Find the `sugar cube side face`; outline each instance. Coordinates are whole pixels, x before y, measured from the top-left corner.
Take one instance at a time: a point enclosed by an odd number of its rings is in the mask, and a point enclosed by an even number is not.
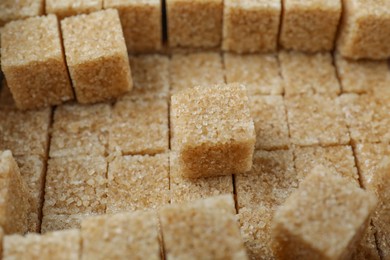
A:
[[[73,16],[80,14],[85,14],[101,10],[103,7],[103,0],[89,0],[85,1],[75,0],[46,0],[45,5],[46,13],[50,14],[50,13],[54,14],[61,19],[66,17]]]
[[[316,0],[303,1],[295,0],[283,0],[283,15],[280,36],[280,43],[285,49],[289,49],[307,52],[312,52],[329,51],[333,49],[334,43],[336,36],[342,8],[341,1],[337,0],[324,1]]]
[[[15,101],[16,106],[21,109],[34,109],[54,105],[58,105],[74,98],[73,92],[67,70],[63,53],[58,22],[57,18],[53,15],[35,17],[10,23],[5,26],[1,35],[2,47],[1,51],[2,67],[9,88]]]
[[[227,51],[232,51],[238,53],[271,52],[276,50],[277,45],[281,8],[281,1],[276,0],[268,1],[239,1],[229,0],[224,2],[223,27],[223,39],[222,48]]]
[[[61,21],[61,26],[65,51],[66,59],[78,103],[94,103],[112,99],[120,96],[128,92],[132,89],[132,82],[131,73],[128,56],[119,16],[118,11],[113,9],[107,9],[107,10],[96,12],[86,15],[81,15],[67,18]],[[99,27],[95,26],[99,23]]]
[[[172,96],[171,109],[171,125],[172,149],[178,152],[178,160],[183,176],[193,178],[221,175],[227,175],[235,173],[243,173],[250,170],[254,151],[255,137],[254,124],[250,114],[249,103],[245,87],[238,84],[231,84],[229,85],[200,86],[184,91]]]
[[[374,194],[368,192],[358,187],[346,179],[336,175],[332,175],[325,167],[320,165],[314,168],[311,173],[300,185],[299,189],[290,196],[287,200],[275,213],[272,226],[273,248],[276,255],[281,258],[289,256],[295,258],[305,257],[308,258],[320,258],[335,259],[348,257],[353,252],[349,249],[360,241],[365,232],[370,220],[371,214],[374,211],[377,204],[377,199]],[[322,239],[325,235],[328,239]]]
[[[221,45],[222,31],[223,1],[221,0],[210,0],[202,1],[198,0],[194,1],[168,0],[166,4],[167,12],[168,34],[168,45],[173,48],[202,48],[206,49],[219,47]]]
[[[5,234],[9,234],[18,233],[22,234],[28,231],[28,216],[30,209],[30,194],[27,186],[20,173],[19,168],[10,150],[7,150],[0,153],[0,189],[1,197],[3,198],[0,204],[0,222]]]
[[[81,231],[83,242],[83,246],[82,259],[93,259],[97,258],[116,259],[125,259],[129,258],[142,259],[160,259],[159,224],[156,212],[152,211],[136,211],[136,212],[107,215],[89,218],[84,220],[81,225]]]
[[[389,3],[381,1],[372,2],[365,0],[353,0],[349,1],[343,1],[343,6],[344,12],[341,24],[339,37],[337,43],[337,48],[342,56],[353,59],[361,59],[365,58],[370,59],[387,59],[390,55],[390,47],[385,43],[390,40],[389,36],[390,28],[390,16],[388,12]]]

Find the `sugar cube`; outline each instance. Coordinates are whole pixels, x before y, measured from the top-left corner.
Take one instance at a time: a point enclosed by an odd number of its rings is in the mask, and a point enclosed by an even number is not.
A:
[[[343,15],[337,45],[338,50],[342,56],[354,59],[368,58],[369,59],[387,59],[390,55],[390,46],[386,43],[390,41],[390,17],[388,11],[390,5],[388,1],[349,0],[343,0]]]
[[[166,0],[167,23],[168,37],[168,45],[173,48],[177,47],[186,48],[213,48],[221,46],[222,30],[223,0],[197,0],[193,1],[177,0]]]
[[[282,22],[280,34],[280,43],[283,48],[309,52],[331,51],[333,48],[342,11],[342,5],[340,0],[330,0],[326,1],[318,0],[308,0],[304,1],[298,0],[283,0],[283,9]]]
[[[130,68],[127,51],[119,17],[117,10],[109,9],[108,10],[100,11],[85,15],[81,15],[67,18],[61,21],[61,26],[65,51],[66,59],[75,92],[77,99],[80,103],[94,103],[115,98],[124,94],[132,89],[132,81]]]
[[[84,220],[81,225],[81,233],[83,241],[82,259],[156,259],[160,259],[160,248],[159,239],[160,239],[158,218],[156,213],[152,211],[137,211],[135,212],[101,216],[89,218]]]
[[[171,124],[172,150],[178,151],[178,161],[182,175],[191,178],[208,177],[220,175],[229,175],[235,173],[243,173],[249,171],[252,165],[253,152],[256,139],[255,134],[254,124],[250,114],[249,101],[246,93],[246,89],[243,85],[235,84],[224,85],[204,86],[200,86],[189,89],[172,96],[171,105]]]
[[[272,221],[272,229],[273,249],[276,255],[283,259],[287,258],[328,259],[341,259],[348,258],[353,252],[349,249],[360,241],[369,223],[371,214],[375,209],[377,202],[375,195],[367,192],[353,184],[347,179],[331,173],[328,169],[320,165],[315,167],[312,171],[300,184],[299,189],[294,192],[286,201],[282,206],[277,209]]]
[[[102,9],[103,5],[103,0],[46,0],[46,13],[56,14],[59,19],[62,19],[66,17],[73,16],[80,14],[84,14],[94,12]]]
[[[73,92],[67,70],[63,53],[58,22],[56,16],[52,15],[35,17],[24,20],[11,22],[4,27],[1,36],[1,66],[17,107],[21,109],[33,109],[53,105],[57,105],[74,98]]]
[[[134,1],[124,0],[104,0],[104,8],[114,8],[118,10],[128,51],[136,53],[155,52],[161,50],[162,46],[162,2],[159,0]]]
[[[0,27],[4,26],[8,22],[14,20],[24,19],[28,17],[37,16],[44,14],[44,0],[24,0],[20,1],[10,0],[2,0],[0,3]]]
[[[109,163],[108,174],[108,187],[106,212],[111,213],[137,210],[142,209],[156,208],[169,203],[169,159],[168,154],[159,154],[154,156],[129,156],[117,157],[114,161]]]
[[[5,234],[21,233],[22,234],[28,231],[28,216],[30,209],[30,196],[28,188],[25,182],[22,178],[17,164],[13,157],[11,151],[8,150],[0,152],[0,197],[2,198],[0,202],[0,225],[3,229]]]
[[[222,46],[225,51],[232,51],[238,53],[266,52],[275,51],[277,47],[281,10],[282,9],[280,0],[263,0],[259,1],[253,0],[246,0],[242,1],[232,0],[224,0],[223,27],[223,42]]]
[[[227,83],[232,83],[237,82],[245,85],[249,95],[279,95],[283,93],[283,86],[280,74],[279,64],[276,55],[272,54],[261,54],[241,55],[228,53],[224,53],[224,65],[226,80]]]

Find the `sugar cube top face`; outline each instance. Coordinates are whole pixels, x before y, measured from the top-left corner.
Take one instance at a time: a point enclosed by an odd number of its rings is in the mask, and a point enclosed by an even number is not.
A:
[[[309,0],[305,1],[299,0],[283,0],[283,14],[279,41],[283,48],[288,49],[309,52],[331,51],[333,48],[342,9],[341,0],[335,0],[324,1],[318,0]]]
[[[238,82],[244,84],[247,88],[248,93],[250,96],[255,95],[278,95],[283,93],[282,77],[281,78],[278,60],[276,56],[272,54],[266,54],[260,55],[256,54],[250,55],[241,55],[226,53],[224,55],[224,62],[225,74],[227,83],[231,83]]]
[[[199,203],[195,202],[188,204],[164,207],[159,213],[164,244],[165,253],[168,259],[247,259],[246,253],[241,238],[239,228],[235,218],[233,196],[220,196],[208,199]]]
[[[163,29],[162,26],[162,1],[158,0],[138,0],[134,1],[130,0],[104,0],[104,9],[113,8],[118,9],[128,51],[132,53],[149,53],[161,50],[163,41],[162,36]]]
[[[106,212],[109,213],[146,209],[157,208],[169,203],[169,159],[167,154],[161,154],[153,156],[132,156],[118,157],[112,162],[110,162],[108,172],[108,188]]]
[[[80,229],[81,227],[81,222],[86,218],[88,218],[95,215],[93,214],[75,214],[73,215],[44,215],[42,219],[41,229],[41,233],[44,234],[49,232],[56,231],[74,229]]]
[[[177,0],[166,0],[166,6],[167,10],[168,44],[169,46],[175,48],[203,48],[203,49],[219,47],[221,43],[222,33],[223,0],[197,0],[193,1]]]
[[[360,59],[364,58],[373,59],[387,59],[390,55],[390,47],[387,43],[390,39],[389,35],[390,29],[390,21],[389,2],[385,1],[349,0],[351,1],[343,1],[344,14],[341,25],[339,38],[337,44],[338,50],[342,56],[354,59]]]
[[[81,259],[151,259],[156,260],[160,259],[159,230],[159,224],[157,214],[152,211],[137,211],[135,212],[94,217],[86,219],[82,222],[81,231],[83,242],[83,247]]]
[[[23,19],[29,17],[42,15],[44,12],[44,0],[23,0],[19,1],[11,0],[2,0],[0,3],[0,27],[4,25],[8,22],[14,20]]]
[[[224,3],[223,26],[223,42],[222,46],[224,50],[240,53],[267,52],[276,50],[280,19],[281,7],[281,1],[277,0],[265,0],[255,1],[249,0],[245,1],[229,0],[225,0]]]
[[[370,215],[375,209],[377,202],[376,197],[353,184],[348,180],[339,176],[331,174],[326,168],[320,165],[314,168],[311,173],[300,185],[299,189],[290,196],[287,200],[276,212],[273,219],[272,233],[275,253],[283,259],[284,257],[299,258],[304,256],[310,259],[338,259],[347,258],[351,253],[350,246],[360,240],[365,231],[370,219]]]
[[[117,10],[110,9],[85,15],[81,15],[67,18],[61,21],[61,26],[67,63],[75,91],[77,99],[80,103],[93,103],[111,99],[122,95],[132,89],[132,81],[130,68],[127,51],[118,13]],[[95,24],[99,24],[98,28]]]
[[[84,14],[93,12],[102,9],[103,5],[103,0],[86,0],[88,1],[82,0],[46,0],[46,13],[52,13],[57,15],[61,19],[66,17],[73,16],[79,14]]]
[[[57,18],[53,14],[48,16],[36,17],[20,21],[11,22],[5,26],[1,35],[2,48],[1,49],[1,62],[3,71],[12,94],[18,108],[23,109],[32,109],[52,105],[57,105],[69,100],[73,99],[73,92],[65,63]]]
[[[246,94],[246,88],[242,85],[236,84],[224,85],[206,86],[200,86],[184,91],[172,96],[171,105],[171,123],[172,149],[178,151],[179,163],[183,176],[195,178],[203,176],[229,175],[235,173],[242,173],[250,170],[252,163],[252,159],[256,137],[255,136],[254,124],[250,113],[249,100]]]

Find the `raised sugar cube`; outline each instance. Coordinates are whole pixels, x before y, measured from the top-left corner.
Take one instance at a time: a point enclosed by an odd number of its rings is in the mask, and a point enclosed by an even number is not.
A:
[[[118,157],[112,162],[110,162],[108,172],[108,188],[106,213],[122,212],[143,209],[157,208],[169,203],[169,159],[168,154],[160,154],[153,156],[130,156]]]
[[[28,17],[37,16],[44,14],[44,0],[25,0],[21,1],[9,0],[2,0],[0,3],[0,28],[8,22],[14,20],[24,19]]]
[[[95,215],[91,214],[76,214],[74,215],[45,215],[42,219],[41,232],[44,233],[55,231],[73,229],[80,229],[81,227],[81,222],[86,218],[88,218]]]
[[[81,238],[79,230],[71,230],[65,231],[55,232],[43,235],[37,234],[29,234],[24,237],[19,235],[4,236],[4,250],[3,255],[4,259],[69,259],[74,260],[78,259],[81,252]]]
[[[387,90],[390,83],[390,74],[387,61],[383,60],[379,61],[367,60],[362,60],[358,61],[345,58],[338,54],[335,59],[336,67],[343,93],[355,93],[359,94],[368,93],[372,93],[381,95],[383,92]]]
[[[298,190],[291,195],[282,206],[278,208],[273,218],[272,228],[273,248],[276,255],[282,259],[289,258],[298,259],[303,257],[307,259],[340,259],[347,258],[354,252],[349,248],[353,248],[360,240],[364,234],[369,223],[371,214],[375,209],[377,203],[377,199],[373,194],[369,193],[358,187],[347,179],[331,173],[328,169],[320,165],[315,167],[309,175],[301,183]]]
[[[343,1],[343,16],[337,44],[338,50],[342,56],[355,59],[367,58],[370,59],[387,59],[390,55],[390,46],[386,43],[390,41],[390,16],[388,10],[390,6],[390,3],[386,1],[349,0],[347,1]]]
[[[110,152],[118,152],[124,155],[149,154],[151,155],[166,152],[169,147],[168,111],[168,101],[165,99],[140,99],[136,100],[121,100],[116,103],[113,110],[113,121],[110,127],[109,138],[109,146]]]
[[[11,151],[7,150],[0,153],[0,197],[2,198],[0,202],[0,225],[3,229],[5,234],[21,233],[22,234],[28,231],[28,215],[30,211],[30,197],[29,190],[21,175],[17,164],[12,155]]]
[[[136,53],[154,52],[160,50],[162,47],[162,8],[160,0],[144,0],[140,1],[128,0],[104,0],[104,8],[114,8],[118,10],[128,51]]]
[[[318,0],[308,0],[304,1],[298,0],[283,0],[283,9],[282,24],[280,34],[280,43],[283,48],[309,52],[331,51],[333,48],[337,32],[339,22],[342,10],[342,5],[340,0],[330,0],[326,1]]]
[[[292,96],[306,94],[311,95],[316,94],[330,96],[337,96],[340,92],[340,86],[337,77],[335,68],[332,62],[332,57],[330,53],[324,53],[308,54],[296,52],[291,52],[281,51],[279,55],[282,76],[284,80],[285,96]]]
[[[82,14],[90,13],[96,11],[101,10],[103,6],[103,0],[46,0],[46,13],[50,13],[55,14],[61,19],[71,16]]]
[[[193,1],[179,0],[167,0],[166,3],[167,15],[168,43],[170,47],[199,48],[213,48],[221,46],[222,30],[223,0],[197,0]]]
[[[330,171],[334,174],[339,174],[344,177],[348,179],[352,183],[359,187],[359,177],[357,169],[355,165],[355,161],[353,153],[351,146],[345,145],[344,146],[340,146],[322,147],[318,146],[308,147],[296,147],[294,151],[295,166],[299,180],[303,180],[311,171],[316,165],[322,165],[326,167]]]
[[[334,99],[328,97],[317,95],[311,96],[299,96],[287,98],[285,104],[286,104],[289,127],[292,143],[301,146],[307,146],[318,145],[325,146],[341,144],[348,144],[350,140],[349,134],[345,120],[340,107]]]
[[[1,36],[1,66],[17,107],[21,109],[33,109],[53,105],[57,105],[74,98],[73,91],[70,82],[66,66],[62,48],[59,27],[57,19],[54,15],[49,15],[44,17],[36,17],[25,20],[12,22],[6,25],[3,30]]]
[[[288,148],[289,144],[289,134],[287,122],[286,111],[283,99],[281,96],[251,96],[250,101],[251,111],[254,122],[256,133],[256,149],[263,149],[267,150],[284,149]]]
[[[116,10],[109,9],[85,15],[81,15],[67,18],[61,21],[61,26],[67,63],[75,91],[77,99],[80,103],[94,103],[115,98],[124,94],[132,89],[132,79],[127,51],[118,13]]]
[[[101,216],[86,219],[82,222],[81,231],[83,243],[82,259],[160,259],[160,244],[159,221],[156,213],[152,211],[137,211],[135,212]]]
[[[169,67],[170,61],[167,56],[159,55],[153,54],[155,55],[145,55],[131,56],[129,57],[132,70],[133,86],[133,90],[127,94],[122,98],[126,99],[157,98],[167,99],[169,95]]]
[[[254,125],[250,112],[249,104],[249,100],[246,94],[246,88],[242,85],[236,84],[232,84],[224,85],[204,86],[200,86],[189,89],[172,96],[171,105],[171,124],[172,150],[178,151],[178,162],[182,176],[191,178],[206,177],[243,173],[249,171],[252,165],[253,152],[256,139]]]
[[[212,53],[202,52],[204,53],[176,54],[172,55],[170,66],[170,73],[171,93],[174,94],[182,90],[190,88],[199,85],[208,85],[224,83],[224,73],[221,55],[218,53]]]
[[[263,54],[242,55],[226,53],[224,55],[224,65],[226,80],[227,83],[238,83],[245,84],[249,95],[278,95],[283,93],[282,79],[280,75],[279,63],[276,56],[272,54]]]
[[[38,155],[44,158],[47,158],[49,138],[49,127],[51,119],[51,109],[47,108],[46,109],[33,111],[0,110],[0,150],[11,150],[15,156],[30,155]]]
[[[176,154],[173,152],[171,152],[170,157],[170,184],[171,204],[179,204],[184,202],[188,202],[224,194],[233,194],[233,181],[232,176],[228,175],[224,176],[218,176],[205,178],[191,179],[186,178],[181,175],[177,162],[178,159]]]
[[[52,128],[52,133],[50,145],[50,157],[59,157],[79,155],[95,155],[102,156],[106,155],[107,151],[106,147],[108,143],[109,128],[111,123],[111,108],[109,104],[82,105],[76,104],[69,104],[58,107],[55,111],[54,116],[54,122]]]
[[[190,204],[168,206],[160,210],[159,214],[165,251],[167,259],[184,259],[190,257],[194,259],[247,259],[246,254],[240,234],[239,228],[235,216],[234,202],[231,195],[225,195],[194,202]]]
[[[48,168],[46,177],[45,192],[45,198],[43,210],[43,216],[47,215],[62,214],[66,215],[79,214],[98,214],[105,213],[107,192],[106,187],[107,181],[106,177],[107,171],[107,163],[105,158],[96,156],[97,157],[69,157],[51,158],[48,162]]]
[[[232,0],[225,0],[224,4],[223,25],[223,43],[222,45],[224,50],[239,53],[267,52],[276,50],[281,12],[281,0],[273,0],[269,1],[265,0],[258,1],[254,0],[246,0],[242,1]]]

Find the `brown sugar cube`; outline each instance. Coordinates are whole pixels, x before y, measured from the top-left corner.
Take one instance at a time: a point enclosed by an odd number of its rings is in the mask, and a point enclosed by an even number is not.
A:
[[[344,113],[350,132],[352,142],[356,144],[359,143],[370,143],[383,142],[388,143],[390,140],[389,130],[390,124],[390,120],[389,116],[390,104],[384,99],[380,98],[376,98],[370,95],[344,94],[337,99]]]
[[[205,178],[191,179],[185,178],[181,176],[180,170],[177,163],[177,155],[173,152],[171,152],[170,157],[170,192],[171,196],[170,203],[173,204],[178,204],[188,202],[220,195],[225,194],[233,194],[233,181],[232,176],[228,175],[224,176],[218,176]]]
[[[249,100],[246,94],[246,89],[243,85],[235,84],[224,85],[204,86],[200,86],[189,89],[172,96],[171,105],[171,122],[172,150],[178,152],[178,162],[182,176],[192,178],[206,177],[244,173],[251,169],[255,142],[256,140],[254,124],[250,114]]]
[[[283,48],[308,52],[312,52],[329,51],[333,49],[339,22],[342,10],[342,5],[340,0],[330,0],[326,1],[318,0],[309,0],[305,1],[297,0],[283,0],[283,9],[282,24],[280,34],[280,43]]]
[[[254,154],[252,170],[245,174],[235,176],[235,184],[237,196],[237,203],[239,210],[244,207],[249,208],[256,208],[261,206],[269,208],[272,208],[281,204],[298,185],[298,181],[294,167],[293,154],[291,150],[281,150],[277,151],[256,151]]]
[[[54,15],[49,15],[44,17],[36,17],[21,21],[12,22],[6,25],[3,30],[1,36],[1,66],[17,107],[21,109],[33,109],[53,105],[57,105],[74,98],[66,66],[62,48],[59,27],[57,19]]]
[[[223,41],[222,46],[225,51],[232,51],[238,53],[244,53],[265,52],[276,51],[277,46],[277,42],[281,12],[281,0],[259,0],[261,1],[251,0],[240,1],[234,0],[225,0],[224,3],[223,26]]]
[[[24,0],[20,1],[10,0],[2,0],[0,3],[0,27],[4,26],[7,22],[15,20],[24,19],[28,17],[37,16],[44,14],[44,0]]]
[[[106,213],[112,213],[130,211],[145,209],[156,208],[169,203],[169,159],[168,154],[160,154],[153,156],[130,156],[118,157],[112,162],[110,162],[108,170],[108,188]]]
[[[272,150],[279,149],[286,149],[289,145],[289,135],[287,122],[286,111],[283,99],[281,96],[251,96],[250,101],[251,111],[254,122],[256,133],[256,149]]]
[[[390,6],[389,2],[385,1],[350,0],[347,1],[343,0],[343,14],[337,45],[338,50],[342,56],[354,59],[368,58],[369,59],[387,59],[390,55],[390,46],[386,43],[390,41],[390,17],[388,10]]]
[[[349,249],[358,243],[364,234],[369,223],[371,214],[375,209],[377,202],[376,197],[372,194],[365,191],[357,186],[349,180],[338,175],[332,174],[330,170],[321,165],[315,167],[312,171],[300,184],[299,189],[294,192],[286,201],[282,206],[277,209],[272,221],[272,227],[273,249],[275,254],[282,259],[290,258],[297,259],[304,257],[306,259],[347,259],[353,252]]]
[[[225,83],[222,59],[221,55],[218,53],[210,53],[204,52],[202,53],[180,54],[174,54],[171,59],[170,66],[170,73],[171,93],[174,94],[185,89],[191,88],[197,85],[208,85]]]
[[[73,215],[45,215],[42,219],[41,232],[44,233],[55,231],[73,229],[80,229],[81,227],[81,222],[86,218],[88,218],[95,215],[91,214],[75,214]]]
[[[151,55],[147,55],[131,56],[129,57],[132,70],[133,86],[133,90],[121,98],[125,99],[137,99],[146,98],[157,99],[155,98],[167,99],[169,95],[169,67],[170,61],[167,56],[153,54]]]
[[[231,195],[225,195],[206,199],[206,200],[189,204],[179,205],[173,205],[162,208],[159,213],[165,252],[167,259],[177,259],[247,259],[246,254],[241,238],[238,224],[236,221],[234,209],[234,202]]]
[[[46,13],[56,14],[59,19],[63,19],[63,18],[80,14],[84,14],[89,13],[96,11],[101,10],[103,6],[103,0],[46,0]]]
[[[156,213],[151,211],[137,211],[135,212],[101,216],[86,219],[82,222],[81,231],[83,242],[81,259],[160,259],[160,246],[159,239],[160,239],[158,218]]]
[[[140,99],[138,100],[121,100],[116,103],[113,110],[113,121],[110,127],[109,138],[109,146],[110,152],[118,152],[124,155],[134,155],[139,154],[143,155],[147,154],[151,155],[155,154],[162,153],[168,150],[169,146],[168,113],[168,101],[165,99]]]
[[[67,18],[61,21],[61,26],[66,57],[66,59],[78,102],[83,103],[94,103],[115,98],[124,94],[132,89],[132,81],[130,68],[127,51],[118,13],[117,10],[110,9],[85,15],[81,15]]]
[[[340,54],[336,54],[335,62],[343,93],[355,93],[359,94],[368,93],[372,93],[381,95],[388,87],[390,83],[390,74],[388,66],[387,61],[359,60],[359,61],[343,58]]]
[[[107,163],[105,158],[101,157],[94,157],[71,157],[51,158],[48,162],[48,168],[46,177],[45,192],[45,199],[43,209],[43,215],[49,215],[62,214],[66,215],[79,214],[100,214],[105,212],[106,204]]]
[[[0,110],[0,150],[4,150],[8,149],[12,151],[15,156],[30,155],[38,155],[44,158],[47,158],[49,138],[49,127],[51,119],[51,109],[47,108],[42,110],[30,111],[4,110]]]
[[[312,96],[298,96],[287,98],[285,102],[287,109],[287,114],[290,133],[292,143],[301,146],[307,146],[318,145],[325,146],[349,144],[350,139],[346,123],[340,107],[334,99],[328,97],[317,95]]]
[[[162,49],[162,5],[160,0],[143,0],[139,1],[129,0],[104,0],[104,8],[114,8],[118,10],[127,47],[128,52],[139,53],[154,52]]]
[[[168,40],[168,45],[173,48],[177,47],[184,48],[213,48],[221,46],[222,30],[223,0],[197,0],[193,1],[179,0],[167,0],[166,3]]]
[[[340,92],[340,86],[337,77],[335,68],[332,62],[332,56],[328,53],[324,53],[308,54],[296,52],[291,52],[281,51],[279,55],[282,76],[284,80],[285,96],[292,96],[305,94],[310,95],[316,94],[336,97]]]
[[[7,150],[0,153],[0,197],[2,198],[0,202],[0,225],[3,229],[5,234],[21,233],[22,234],[28,230],[28,216],[30,209],[30,196],[28,188],[20,173],[18,166],[12,155],[11,151]]]
[[[52,133],[50,145],[50,157],[60,157],[78,155],[99,155],[104,156],[107,152],[109,129],[111,122],[111,108],[109,104],[82,105],[76,104],[67,104],[56,108],[54,115],[54,122],[52,128]]]
[[[280,75],[279,63],[276,56],[272,54],[259,54],[243,55],[224,53],[224,65],[226,80],[227,83],[232,83],[237,82],[245,85],[249,95],[279,95],[283,93],[282,79]]]
[[[303,180],[306,176],[310,174],[311,170],[317,165],[322,165],[326,167],[333,174],[339,174],[344,177],[348,179],[352,183],[359,187],[359,177],[357,169],[355,165],[355,161],[352,149],[349,145],[344,145],[342,146],[320,147],[321,146],[305,147],[296,147],[294,151],[295,164],[297,175],[299,180]]]
[[[50,233],[44,235],[36,234],[29,234],[24,237],[19,235],[4,236],[4,246],[3,259],[38,259],[47,260],[51,259],[66,260],[66,259],[73,260],[79,259],[79,255],[81,252],[81,236],[79,230],[71,230],[67,231],[63,231]]]

